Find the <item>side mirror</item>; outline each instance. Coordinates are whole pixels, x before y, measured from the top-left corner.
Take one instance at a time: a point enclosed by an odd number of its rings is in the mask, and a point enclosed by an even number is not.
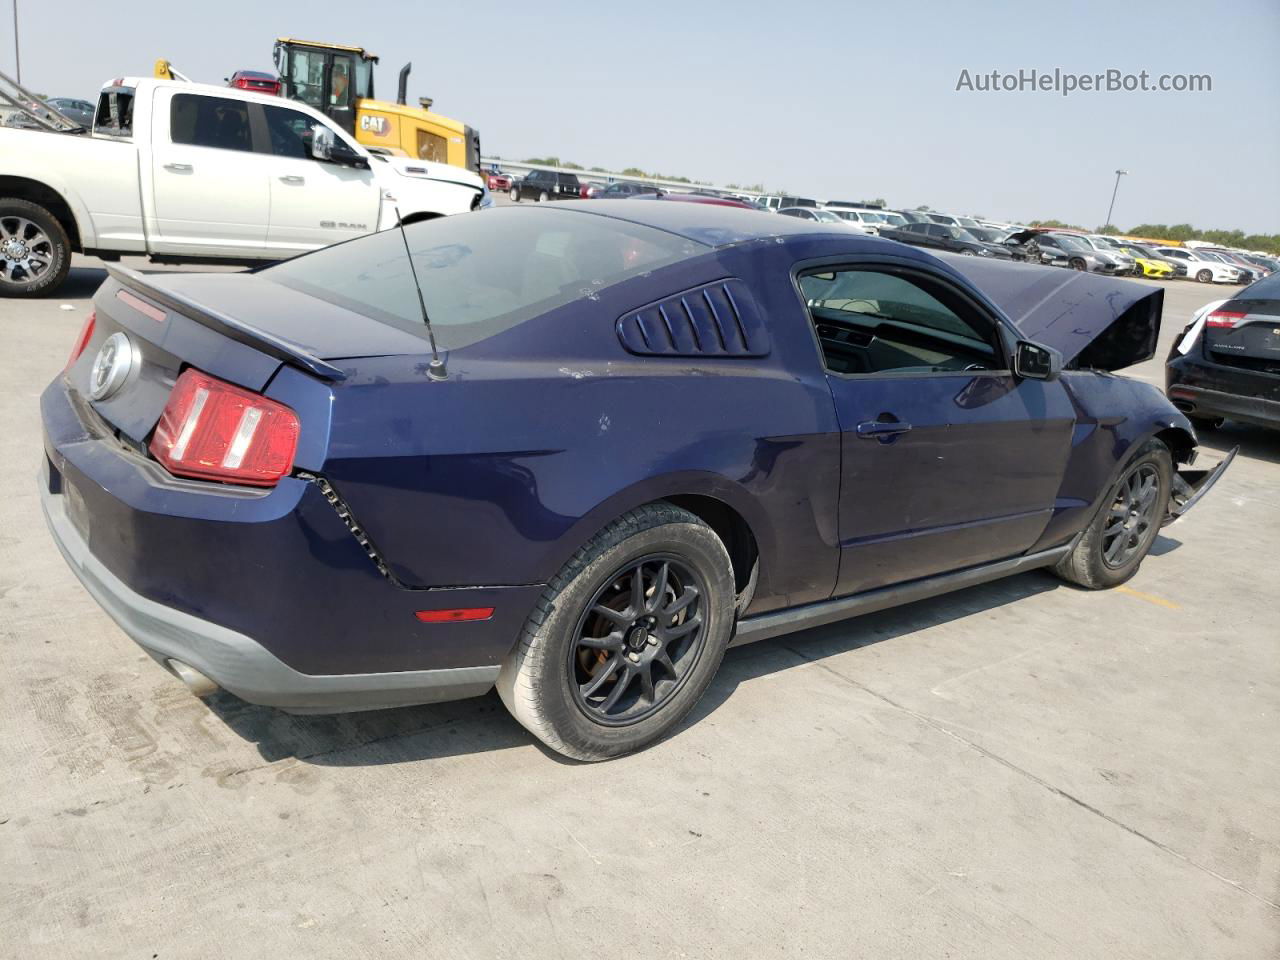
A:
[[[1013,366],[1015,375],[1021,378],[1051,381],[1058,378],[1062,369],[1062,356],[1058,350],[1026,340],[1018,340],[1014,349]]]
[[[369,162],[364,156],[350,147],[346,142],[339,139],[334,142],[330,150],[330,161],[351,167],[369,169]]]
[[[321,161],[331,161],[336,139],[332,131],[327,127],[317,124],[313,129],[311,143],[311,156],[315,159]]]

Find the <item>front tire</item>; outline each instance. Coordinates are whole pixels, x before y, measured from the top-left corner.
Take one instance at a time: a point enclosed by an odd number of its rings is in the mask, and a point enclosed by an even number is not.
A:
[[[1105,589],[1121,585],[1135,574],[1154,542],[1167,511],[1172,484],[1173,464],[1168,447],[1157,439],[1143,445],[1108,492],[1097,514],[1070,552],[1053,569],[1063,579],[1089,589]]]
[[[539,202],[547,202],[549,199],[548,193],[544,191],[539,193],[537,200]]]
[[[1087,265],[1085,261],[1080,259],[1075,259],[1070,262],[1071,268],[1080,271],[1087,271]]]
[[[731,561],[720,538],[695,515],[666,502],[637,508],[612,522],[576,553],[548,585],[525,626],[520,641],[502,665],[496,688],[508,709],[521,724],[553,750],[577,760],[598,761],[636,751],[667,735],[692,709],[717,671],[733,627],[735,594]]]
[[[48,210],[32,202],[15,198],[0,199],[0,296],[25,298],[38,296],[53,291],[64,281],[70,269],[71,247],[66,231]]]
[[[519,189],[514,186],[510,190],[509,195],[511,202],[519,202],[521,198]]]
[[[1204,269],[1197,272],[1196,277],[1197,281],[1203,283],[1211,283],[1213,279],[1212,270]]]

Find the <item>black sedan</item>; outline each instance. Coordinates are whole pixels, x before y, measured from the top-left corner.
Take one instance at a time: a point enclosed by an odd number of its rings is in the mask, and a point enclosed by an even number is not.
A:
[[[1219,426],[1226,418],[1280,430],[1280,273],[1253,283],[1230,300],[1214,302],[1199,310],[1171,350],[1166,365],[1166,391],[1170,400],[1201,429]]]
[[[933,223],[911,222],[896,228],[882,227],[879,234],[884,238],[941,251],[1009,260],[1013,255],[1010,249],[998,243],[986,242],[975,236],[966,228]]]

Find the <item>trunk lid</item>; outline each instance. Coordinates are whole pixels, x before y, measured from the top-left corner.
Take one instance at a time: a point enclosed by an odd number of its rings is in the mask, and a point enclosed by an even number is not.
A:
[[[123,441],[141,449],[160,417],[179,373],[188,365],[255,392],[263,392],[282,365],[288,364],[326,382],[343,379],[343,372],[327,362],[325,358],[420,353],[424,345],[422,339],[250,274],[205,274],[143,275],[113,266],[94,300],[95,323],[92,339],[67,374],[84,403]],[[121,352],[128,355],[119,387],[104,394],[94,388],[106,379],[105,362]],[[111,351],[104,349],[115,334]]]
[[[1203,345],[1205,358],[1213,362],[1280,377],[1280,300],[1229,300],[1213,312],[1220,314],[1242,314],[1231,328],[1206,324]]]

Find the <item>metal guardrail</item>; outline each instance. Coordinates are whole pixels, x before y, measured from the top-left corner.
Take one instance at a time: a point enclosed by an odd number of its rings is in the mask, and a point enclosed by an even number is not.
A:
[[[574,174],[581,181],[606,184],[621,181],[647,184],[671,190],[689,192],[696,190],[709,190],[721,193],[749,193],[748,191],[732,190],[726,187],[629,175],[613,172],[605,172],[543,165],[492,157],[482,157],[481,162],[482,173],[490,172],[495,166],[505,173],[523,175],[534,169],[548,170]]]

